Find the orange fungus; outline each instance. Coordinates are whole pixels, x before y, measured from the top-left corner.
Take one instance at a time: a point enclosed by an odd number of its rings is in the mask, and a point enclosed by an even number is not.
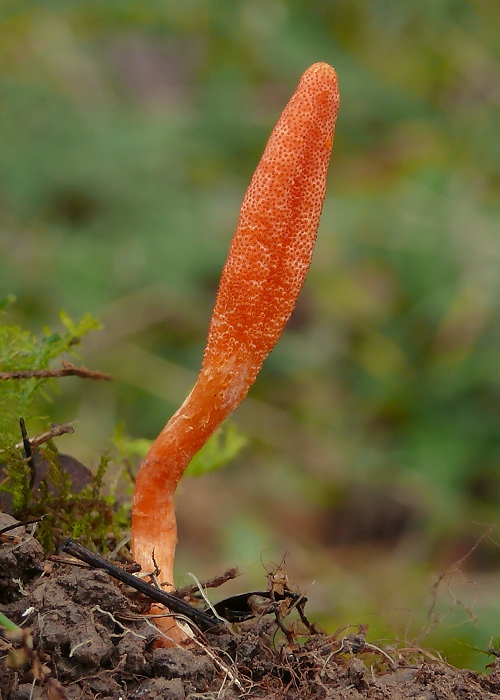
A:
[[[302,77],[296,91],[286,106],[272,133],[243,200],[237,227],[223,272],[211,321],[201,371],[193,390],[159,435],[141,464],[135,486],[132,511],[132,551],[135,559],[146,572],[154,569],[153,557],[160,570],[160,580],[173,587],[173,565],[177,536],[173,497],[177,484],[190,460],[224,420],[242,401],[256,377],[264,360],[278,340],[292,312],[310,264],[326,188],[326,177],[333,141],[339,98],[336,72],[324,62],[311,65]]]

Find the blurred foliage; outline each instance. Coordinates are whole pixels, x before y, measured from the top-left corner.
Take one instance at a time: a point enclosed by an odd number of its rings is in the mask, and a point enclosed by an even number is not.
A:
[[[248,439],[241,433],[240,433],[235,425],[229,424],[224,432],[222,429],[217,430],[200,451],[194,456],[185,472],[185,476],[200,476],[217,470],[231,463],[248,443]]]
[[[342,99],[327,198],[313,266],[293,319],[236,419],[253,442],[236,469],[207,477],[180,493],[181,553],[190,545],[193,559],[213,573],[214,562],[237,563],[263,545],[273,558],[290,549],[289,565],[300,580],[318,579],[315,605],[343,620],[368,622],[381,633],[384,620],[370,618],[374,610],[411,608],[432,583],[431,576],[465,555],[487,527],[476,523],[498,522],[500,447],[499,155],[499,5],[478,0],[422,0],[418,3],[274,0],[195,0],[140,3],[136,0],[75,3],[1,1],[0,6],[0,291],[17,295],[19,321],[33,328],[53,321],[62,306],[75,316],[90,312],[106,325],[100,340],[86,343],[85,360],[116,377],[115,386],[69,386],[54,406],[54,421],[78,418],[81,458],[92,460],[106,445],[118,420],[133,438],[153,438],[190,389],[198,369],[216,287],[243,194],[273,124],[304,69],[315,60],[329,61],[338,70]],[[483,591],[477,631],[463,626],[463,639],[484,649],[500,616]],[[486,537],[465,564],[491,584],[490,571],[498,572],[499,544]],[[403,626],[404,615],[393,614],[393,626]]]

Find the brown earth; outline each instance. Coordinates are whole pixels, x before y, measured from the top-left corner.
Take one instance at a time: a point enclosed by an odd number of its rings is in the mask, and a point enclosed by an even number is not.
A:
[[[500,697],[500,664],[497,659],[484,674],[456,669],[424,650],[376,645],[376,641],[367,639],[363,629],[342,631],[333,636],[313,631],[307,632],[298,618],[286,617],[287,635],[279,629],[276,615],[267,614],[234,626],[222,635],[197,635],[193,649],[157,647],[158,631],[143,613],[145,601],[100,570],[46,560],[41,545],[22,526],[0,535],[0,611],[25,630],[21,637],[0,635],[0,700],[122,698],[181,700],[185,698],[266,698],[352,700],[484,700]],[[0,514],[0,530],[15,521],[10,515]]]

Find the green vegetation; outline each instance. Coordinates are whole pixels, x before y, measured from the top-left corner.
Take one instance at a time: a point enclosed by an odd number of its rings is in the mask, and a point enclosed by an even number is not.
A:
[[[131,440],[124,435],[122,427],[116,429],[113,441],[118,453],[115,485],[107,495],[104,480],[110,461],[108,454],[102,456],[94,474],[70,457],[66,464],[62,461],[53,439],[47,440],[26,452],[22,447],[23,429],[27,422],[31,429],[28,438],[51,430],[47,416],[41,415],[56,385],[57,369],[53,370],[54,361],[59,360],[63,370],[69,366],[64,356],[75,354],[75,348],[87,332],[99,328],[99,323],[88,314],[76,324],[62,311],[60,318],[66,330],[62,333],[55,333],[46,328],[41,338],[16,326],[0,323],[0,380],[2,388],[0,395],[0,463],[3,468],[3,478],[0,489],[11,496],[11,512],[24,521],[40,517],[38,537],[47,551],[53,551],[63,538],[71,536],[88,545],[104,549],[123,539],[129,529],[130,513],[129,499],[116,500],[116,488],[123,489],[131,459],[144,457],[150,442],[143,439]],[[225,432],[218,431],[190,463],[189,472],[193,477],[219,469],[235,458],[248,441],[230,424]],[[5,300],[4,309],[11,300]]]
[[[55,333],[46,328],[41,338],[14,325],[0,324],[0,369],[2,373],[0,397],[0,462],[3,467],[1,490],[9,494],[12,500],[11,511],[21,519],[41,518],[38,535],[47,550],[51,550],[64,537],[71,535],[103,548],[109,533],[119,533],[119,524],[124,527],[123,514],[120,509],[114,510],[114,498],[102,496],[103,479],[109,459],[102,457],[95,475],[89,473],[88,486],[74,491],[71,474],[66,471],[60,461],[58,451],[52,439],[27,452],[18,446],[22,443],[20,420],[29,428],[29,438],[50,430],[50,421],[42,412],[48,410],[47,402],[55,387],[55,378],[49,374],[55,360],[64,361],[65,357],[75,355],[75,347],[86,333],[100,326],[89,314],[76,324],[63,312],[60,316],[65,332]],[[44,464],[44,477],[37,483],[36,476]],[[35,376],[9,377],[5,375],[31,373]]]
[[[469,645],[486,649],[500,622],[497,600],[499,549],[495,531],[484,537],[458,573],[451,568],[498,520],[500,493],[500,362],[499,228],[498,5],[470,0],[424,0],[418,3],[249,0],[140,3],[134,0],[59,4],[0,2],[0,275],[3,294],[16,294],[15,324],[32,329],[55,324],[61,306],[76,318],[89,312],[104,323],[104,331],[83,340],[85,363],[114,375],[115,383],[60,382],[60,392],[50,409],[50,421],[78,421],[70,452],[87,464],[97,464],[119,421],[131,440],[153,439],[191,388],[199,366],[217,283],[245,188],[277,115],[307,64],[328,60],[338,70],[342,99],[327,200],[312,269],[295,316],[235,420],[251,441],[237,465],[181,488],[179,571],[196,569],[201,578],[232,563],[260,577],[259,558],[279,560],[287,549],[289,574],[305,587],[317,580],[309,595],[330,629],[346,622],[368,622],[372,634],[415,638],[438,617],[446,616],[425,642],[445,651],[455,663],[471,663]],[[450,570],[429,620],[432,599],[421,602],[441,572]],[[470,617],[466,605],[478,618],[477,624],[461,624]],[[14,434],[19,415],[7,415]]]
[[[47,389],[54,386],[54,378],[43,375],[43,371],[50,369],[54,360],[75,354],[75,346],[79,344],[83,336],[91,330],[98,328],[99,324],[88,314],[75,324],[66,314],[61,313],[60,317],[65,329],[63,332],[53,332],[46,327],[41,338],[15,325],[0,322],[0,366],[2,373],[27,372],[37,373],[38,376],[28,377],[21,380],[4,380],[0,397],[0,431],[2,446],[17,443],[20,439],[19,418],[23,417],[29,424],[32,431],[45,429],[47,417],[40,412],[46,407]],[[5,321],[5,304],[0,321]]]

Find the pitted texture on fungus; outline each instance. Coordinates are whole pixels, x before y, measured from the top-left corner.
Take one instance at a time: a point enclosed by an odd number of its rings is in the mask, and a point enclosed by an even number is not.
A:
[[[191,393],[154,442],[139,471],[134,492],[132,515],[132,546],[134,557],[144,570],[154,570],[152,554],[161,571],[160,579],[173,584],[173,562],[177,537],[173,495],[178,482],[190,460],[228,415],[242,401],[256,377],[265,358],[277,342],[294,307],[310,263],[325,194],[327,170],[332,147],[339,100],[336,72],[328,64],[318,63],[307,69],[273,131],[244,198],[236,231],[223,272],[209,331],[201,372]]]
[[[294,307],[310,263],[325,194],[326,176],[333,140],[335,119],[339,101],[336,74],[328,64],[320,63],[312,66],[305,72],[295,93],[287,105],[273,131],[244,198],[236,231],[222,275],[204,357],[202,372],[225,373],[225,366],[236,356],[239,362],[249,363],[247,379],[249,387],[257,375],[265,358],[276,343]],[[242,385],[240,400],[247,394]]]

